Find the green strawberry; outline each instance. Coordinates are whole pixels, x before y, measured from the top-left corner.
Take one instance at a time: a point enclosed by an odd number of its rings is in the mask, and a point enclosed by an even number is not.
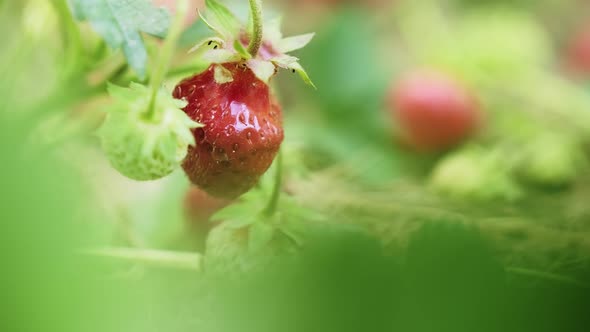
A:
[[[151,99],[151,90],[143,85],[131,83],[130,88],[126,88],[110,85],[109,92],[116,102],[108,112],[106,119],[99,132],[103,147],[113,167],[129,178],[141,181],[155,180],[171,174],[181,163],[187,153],[189,145],[195,144],[191,129],[201,126],[189,118],[180,108],[185,107],[186,102],[172,98],[168,92],[162,89],[158,93],[154,105],[150,105]],[[150,107],[158,111],[149,114]]]

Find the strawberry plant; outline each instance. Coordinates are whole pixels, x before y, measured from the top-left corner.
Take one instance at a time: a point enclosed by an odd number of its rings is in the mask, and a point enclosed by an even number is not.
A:
[[[575,330],[587,315],[576,312],[588,306],[590,210],[590,96],[584,79],[568,70],[583,68],[578,41],[559,53],[570,28],[554,22],[581,21],[584,4],[567,1],[345,1],[175,0],[0,0],[0,27],[4,33],[0,54],[0,150],[2,154],[0,250],[5,267],[0,277],[6,319],[0,320],[0,331],[309,331],[422,331]]]

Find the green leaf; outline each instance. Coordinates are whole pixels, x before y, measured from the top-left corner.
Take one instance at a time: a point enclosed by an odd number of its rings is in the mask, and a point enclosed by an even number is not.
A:
[[[110,47],[114,49],[122,49],[130,66],[142,80],[146,77],[148,56],[141,34],[142,32],[164,38],[170,23],[170,15],[164,8],[157,8],[148,0],[72,0],[73,13],[80,21],[88,21],[93,28],[99,33]]]
[[[282,53],[288,53],[302,48],[306,46],[312,40],[316,33],[310,33],[308,34],[301,35],[285,38],[280,41],[277,46],[277,50]]]
[[[252,252],[257,252],[265,248],[269,244],[273,237],[275,231],[274,227],[264,222],[256,222],[250,226],[249,230],[248,245],[248,249]]]
[[[226,39],[234,38],[239,33],[241,25],[239,21],[229,9],[216,0],[205,0],[207,11],[205,14],[208,18],[204,22],[215,31],[220,34]]]

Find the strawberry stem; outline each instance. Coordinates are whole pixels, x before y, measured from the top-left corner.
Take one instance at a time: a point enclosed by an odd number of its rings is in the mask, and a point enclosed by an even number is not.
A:
[[[82,40],[82,36],[68,4],[67,0],[58,0],[53,2],[54,7],[60,17],[60,21],[62,28],[63,37],[67,44],[66,51],[66,64],[64,72],[66,78],[68,78],[79,69],[80,61],[79,62],[80,53],[84,51],[84,48]]]
[[[181,35],[184,27],[184,19],[188,10],[188,0],[178,0],[177,2],[175,18],[170,27],[157,63],[153,71],[150,82],[152,90],[152,93],[149,106],[146,115],[146,119],[153,119],[156,113],[155,106],[157,95],[173,57],[177,42]]]
[[[182,270],[199,271],[201,270],[201,254],[147,249],[125,248],[101,248],[82,252],[93,256],[106,257],[143,265],[157,267],[169,268]]]
[[[268,204],[264,211],[264,216],[270,217],[276,212],[281,191],[282,185],[282,178],[283,158],[281,150],[279,150],[276,162],[275,179],[273,191]]]
[[[251,39],[248,47],[248,51],[251,56],[254,57],[257,55],[261,45],[263,36],[263,29],[262,6],[262,0],[249,0],[253,26]]]

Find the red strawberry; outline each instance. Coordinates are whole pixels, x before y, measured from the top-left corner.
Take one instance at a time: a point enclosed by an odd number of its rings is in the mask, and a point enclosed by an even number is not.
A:
[[[214,65],[204,72],[181,82],[174,90],[174,98],[185,99],[189,104],[183,109],[190,118],[205,126],[193,131],[196,142],[196,147],[191,146],[183,165],[184,170],[192,182],[210,194],[217,197],[234,198],[246,192],[253,187],[270,166],[276,155],[283,140],[282,115],[281,109],[271,96],[268,85],[258,79],[251,70],[232,63],[222,65],[233,75],[233,81],[219,84],[215,81]]]
[[[569,42],[566,51],[566,59],[565,59],[567,70],[576,76],[586,78],[590,77],[590,23],[586,27],[577,32]]]
[[[419,150],[439,150],[448,148],[461,142],[475,131],[479,122],[479,105],[475,97],[463,87],[443,74],[419,72],[402,79],[391,92],[389,103],[395,120],[399,127],[400,133],[404,142]]]
[[[201,19],[218,35],[199,42],[191,51],[212,64],[206,71],[184,80],[174,88],[173,97],[187,101],[187,105],[183,110],[191,118],[203,126],[198,130],[192,130],[196,143],[196,147],[191,146],[182,165],[191,182],[213,196],[230,199],[238,197],[252,188],[271,165],[284,138],[281,108],[269,91],[269,82],[280,67],[299,74],[307,84],[314,85],[296,58],[286,53],[302,48],[313,38],[313,34],[283,38],[279,28],[281,19],[276,19],[263,29],[260,2],[251,2],[252,29],[235,17],[230,10],[215,0],[205,0],[207,10]]]

